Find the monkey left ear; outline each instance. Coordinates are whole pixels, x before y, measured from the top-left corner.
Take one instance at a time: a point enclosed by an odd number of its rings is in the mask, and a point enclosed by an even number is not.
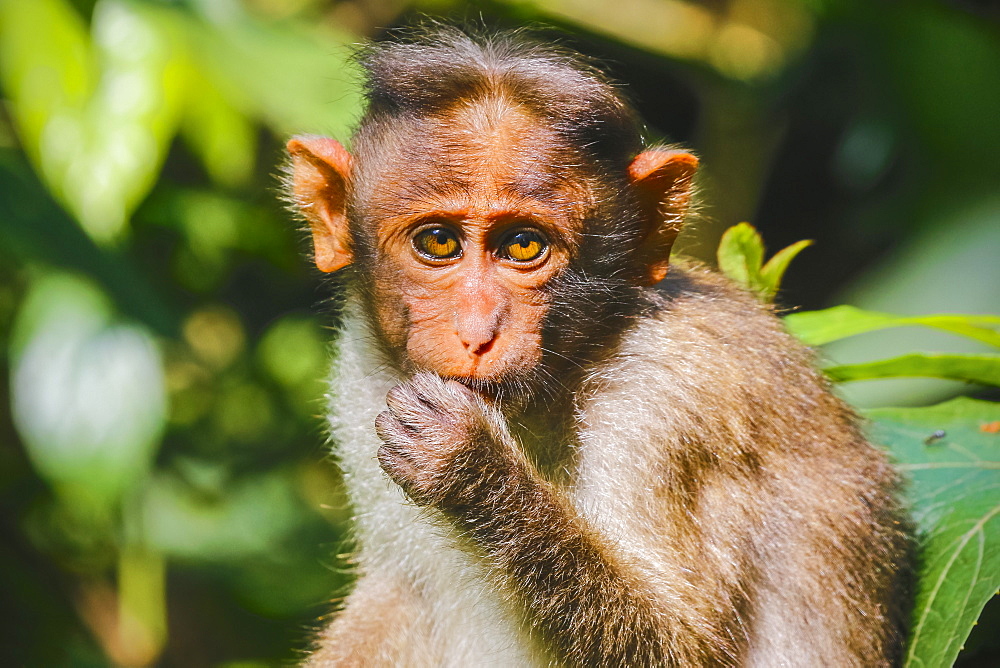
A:
[[[640,280],[643,285],[653,285],[665,277],[669,264],[670,251],[679,232],[692,195],[692,181],[698,165],[698,159],[689,153],[666,149],[651,149],[636,156],[628,168],[629,179],[638,197],[642,215],[646,222],[646,235],[638,250],[638,256],[642,271]]]
[[[319,136],[296,136],[288,142],[287,149],[292,159],[292,195],[295,203],[310,224],[314,245],[314,259],[317,266],[322,272],[332,272],[350,264],[353,260],[346,214],[347,196],[351,173],[352,157],[336,140]]]

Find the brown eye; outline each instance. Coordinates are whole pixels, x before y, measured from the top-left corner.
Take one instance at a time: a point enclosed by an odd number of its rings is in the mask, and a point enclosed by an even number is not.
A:
[[[499,256],[519,262],[529,262],[542,256],[548,248],[547,243],[540,234],[532,230],[518,230],[506,237],[501,244],[499,250]]]
[[[415,248],[421,255],[434,259],[448,259],[458,257],[461,253],[461,248],[457,237],[453,231],[443,227],[432,227],[420,231],[414,238],[413,243]]]

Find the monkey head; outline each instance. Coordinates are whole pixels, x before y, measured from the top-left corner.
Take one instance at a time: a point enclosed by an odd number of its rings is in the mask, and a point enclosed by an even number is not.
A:
[[[317,267],[328,273],[352,264],[375,333],[391,363],[402,372],[432,371],[489,393],[531,391],[541,382],[554,382],[607,336],[622,331],[629,316],[620,305],[639,302],[622,294],[662,280],[689,196],[697,160],[689,154],[662,148],[610,156],[565,119],[553,118],[567,106],[521,99],[507,87],[424,107],[411,114],[370,109],[353,143],[353,156],[332,138],[299,136],[287,144],[292,158],[292,197],[311,226]]]

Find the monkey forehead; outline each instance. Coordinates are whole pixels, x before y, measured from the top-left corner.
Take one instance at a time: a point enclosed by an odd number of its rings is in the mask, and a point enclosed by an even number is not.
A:
[[[525,108],[498,99],[460,106],[438,116],[410,119],[394,130],[392,139],[379,142],[382,147],[376,159],[358,162],[359,169],[365,172],[355,183],[368,192],[357,191],[358,200],[385,210],[402,211],[429,207],[469,208],[464,202],[477,202],[480,209],[514,209],[519,207],[547,210],[550,214],[578,218],[593,203],[594,195],[581,160],[574,149]]]

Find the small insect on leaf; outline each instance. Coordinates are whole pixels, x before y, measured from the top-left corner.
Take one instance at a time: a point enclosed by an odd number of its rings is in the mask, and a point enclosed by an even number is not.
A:
[[[980,425],[980,431],[984,433],[995,434],[1000,433],[1000,421],[993,421]]]
[[[937,430],[923,440],[925,445],[932,445],[944,438],[945,438],[947,434],[945,430]]]

